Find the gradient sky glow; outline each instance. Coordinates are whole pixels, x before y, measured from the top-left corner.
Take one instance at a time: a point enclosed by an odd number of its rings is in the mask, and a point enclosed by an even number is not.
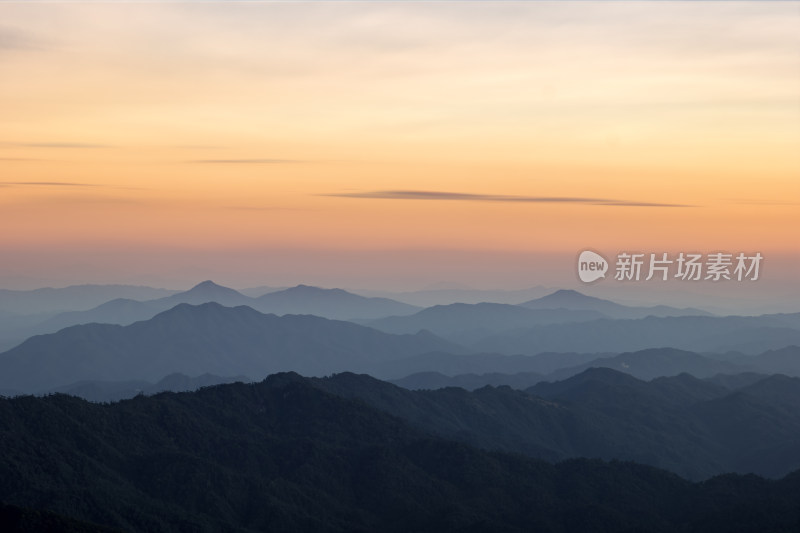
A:
[[[450,279],[482,286],[561,283],[558,262],[582,249],[662,251],[757,251],[786,259],[773,263],[785,282],[797,283],[795,261],[800,257],[800,6],[797,2],[583,2],[305,3],[38,4],[0,3],[0,248],[6,260],[0,271],[0,286],[86,282],[191,282],[215,276],[236,285],[297,283],[408,286]],[[530,265],[547,256],[548,263],[532,274]]]

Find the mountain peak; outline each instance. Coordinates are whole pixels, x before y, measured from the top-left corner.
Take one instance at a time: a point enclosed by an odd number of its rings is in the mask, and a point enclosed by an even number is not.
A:
[[[289,291],[300,292],[313,293],[342,293],[347,291],[340,289],[328,289],[310,285],[300,284],[296,286],[286,290]]]
[[[191,288],[188,292],[198,291],[205,291],[222,289],[233,290],[226,287],[221,286],[210,280],[206,280]]]
[[[618,312],[626,307],[611,301],[587,295],[575,290],[567,289],[561,289],[540,298],[519,304],[522,306],[534,309],[555,308],[578,309],[590,309],[602,312]]]
[[[572,301],[570,302],[589,301],[600,300],[600,299],[584,294],[575,290],[567,289],[561,289],[539,299],[541,301]]]
[[[222,286],[210,280],[206,280],[196,285],[188,291],[174,295],[164,300],[169,301],[182,302],[195,304],[204,303],[207,301],[216,301],[225,305],[244,304],[249,299],[237,291],[231,288]]]

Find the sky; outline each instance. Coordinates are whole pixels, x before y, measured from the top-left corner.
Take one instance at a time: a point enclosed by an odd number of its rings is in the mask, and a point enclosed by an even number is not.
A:
[[[482,288],[576,285],[574,261],[580,250],[662,252],[760,252],[765,256],[762,288],[799,290],[795,266],[800,254],[800,2],[529,2],[2,3],[0,16],[0,287],[14,288],[94,282],[186,287],[208,277],[234,286],[310,284],[370,288],[417,288],[445,280]],[[729,283],[724,291],[756,290]]]

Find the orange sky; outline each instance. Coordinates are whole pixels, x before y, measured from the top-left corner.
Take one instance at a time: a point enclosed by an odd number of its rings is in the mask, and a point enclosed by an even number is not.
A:
[[[759,251],[784,256],[800,253],[800,43],[798,3],[776,2],[334,3],[0,4],[0,249],[15,257],[0,272],[0,285],[9,285],[35,271],[35,279],[61,281],[134,281],[195,265],[197,256],[296,253],[295,268],[305,279],[281,273],[280,282],[337,281],[333,265],[305,265],[313,253],[400,253],[382,275],[388,284],[395,278],[434,282],[447,277],[447,256],[419,267],[416,277],[403,274],[424,254],[452,250],[451,266],[457,267],[461,253],[485,254],[487,266],[467,281],[493,286],[492,259],[507,254],[546,254],[571,258],[579,249],[664,251],[701,250]],[[268,261],[254,270],[220,260],[213,272],[271,284]],[[81,270],[75,266],[75,253],[119,256]],[[549,281],[518,274],[513,283],[528,285]],[[335,266],[349,283],[347,260]]]

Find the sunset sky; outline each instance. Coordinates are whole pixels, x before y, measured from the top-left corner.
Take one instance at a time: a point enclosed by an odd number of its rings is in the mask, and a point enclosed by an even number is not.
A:
[[[130,3],[0,3],[0,287],[10,288],[100,281],[184,287],[210,277],[235,286],[315,283],[327,286],[413,288],[444,280],[484,287],[520,287],[574,282],[573,261],[579,250],[700,251],[760,252],[772,260],[771,281],[795,285],[800,243],[800,8],[797,2],[524,2]]]

